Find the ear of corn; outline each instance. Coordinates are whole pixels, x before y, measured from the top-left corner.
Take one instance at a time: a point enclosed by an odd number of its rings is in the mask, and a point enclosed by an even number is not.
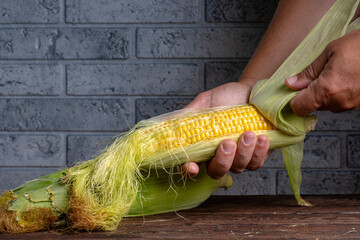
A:
[[[258,134],[267,134],[272,142],[272,147],[289,145],[301,141],[303,137],[284,135],[268,121],[251,105],[236,106],[198,110],[194,112],[182,111],[164,115],[157,118],[143,121],[136,125],[132,131],[120,137],[100,155],[94,159],[72,168],[54,173],[29,182],[13,190],[10,201],[8,201],[7,211],[16,212],[16,224],[20,224],[26,231],[33,230],[34,218],[26,217],[30,214],[37,216],[40,209],[51,209],[53,214],[43,219],[56,226],[63,224],[62,218],[66,216],[66,223],[77,229],[94,230],[114,230],[121,219],[126,214],[133,215],[140,214],[139,205],[142,214],[155,213],[178,210],[195,206],[203,201],[214,191],[222,185],[223,181],[215,181],[206,176],[206,172],[203,168],[197,181],[187,180],[185,186],[188,191],[182,191],[177,182],[181,177],[162,173],[160,177],[154,176],[154,169],[171,169],[189,161],[202,162],[211,158],[221,140],[228,138],[237,140],[244,131],[251,130]],[[150,171],[150,177],[143,175],[144,171]],[[173,183],[171,191],[169,189],[169,180]],[[195,194],[198,187],[202,187],[201,191]],[[166,184],[160,188],[166,179]]]
[[[25,183],[5,195],[10,198],[6,202],[8,209],[0,214],[7,217],[8,219],[15,218],[15,222],[3,221],[0,228],[1,232],[23,232],[43,230],[55,227],[67,227],[66,216],[69,200],[69,186],[63,183],[62,178],[65,172],[62,170],[56,172]],[[176,172],[170,173],[171,170],[157,169],[142,173],[146,177],[141,182],[137,197],[131,206],[125,217],[147,215],[187,209],[195,207],[204,201],[214,192],[220,188],[230,188],[233,182],[231,176],[227,174],[219,180],[214,180],[207,175],[205,163],[200,168],[199,174],[193,179],[184,179],[180,173]],[[44,224],[38,225],[39,222]]]
[[[119,137],[96,158],[74,167],[54,173],[26,183],[22,186],[0,196],[0,232],[23,232],[44,230],[64,224],[70,229],[93,230],[115,230],[123,216],[172,211],[195,206],[208,197],[210,193],[220,186],[206,175],[203,168],[198,181],[189,180],[185,182],[186,191],[178,184],[173,182],[177,177],[170,174],[166,175],[162,172],[159,176],[155,175],[157,169],[166,169],[171,173],[176,166],[189,161],[202,162],[211,158],[221,140],[229,138],[237,140],[242,132],[249,130],[269,136],[271,147],[283,147],[284,164],[288,172],[294,195],[300,205],[308,205],[301,199],[299,191],[301,180],[300,166],[302,158],[303,140],[306,133],[314,127],[316,117],[300,118],[293,114],[287,102],[297,93],[289,90],[284,84],[284,78],[299,72],[317,56],[328,42],[344,33],[357,5],[359,0],[342,1],[338,0],[309,35],[269,80],[259,82],[251,93],[251,101],[256,108],[250,105],[186,111],[181,111],[140,122],[129,132]],[[204,183],[204,192],[193,194]],[[162,201],[161,196],[168,198],[168,201]],[[143,172],[150,172],[150,176],[145,176]],[[257,110],[258,108],[265,118]]]

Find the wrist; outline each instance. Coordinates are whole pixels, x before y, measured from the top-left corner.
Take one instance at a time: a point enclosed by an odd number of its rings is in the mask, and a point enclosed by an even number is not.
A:
[[[260,79],[261,81],[261,79],[253,77],[250,77],[242,76],[238,79],[238,83],[242,84],[246,86],[251,90]]]

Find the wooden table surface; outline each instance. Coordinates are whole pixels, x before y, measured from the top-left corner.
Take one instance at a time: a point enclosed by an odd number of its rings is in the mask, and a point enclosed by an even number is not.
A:
[[[305,196],[304,198],[316,206],[312,207],[301,207],[297,206],[292,196],[242,196],[238,197],[230,196],[226,197],[214,196],[197,208],[190,210],[152,216],[132,218],[125,218],[116,232],[70,233],[43,232],[24,234],[0,234],[0,239],[77,239],[357,239],[360,239],[360,195],[329,195],[327,196]]]

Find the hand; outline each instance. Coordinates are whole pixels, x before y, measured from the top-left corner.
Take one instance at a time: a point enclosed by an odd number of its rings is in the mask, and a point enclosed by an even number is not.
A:
[[[286,85],[291,89],[300,91],[297,96],[291,100],[290,105],[294,112],[300,116],[305,116],[316,110],[329,110],[333,112],[340,112],[359,108],[360,102],[360,30],[355,30],[330,43],[315,61],[300,73],[295,76],[287,78],[285,81]]]
[[[235,173],[240,173],[246,169],[251,170],[255,170],[261,167],[270,154],[269,149],[269,141],[267,137],[263,135],[256,136],[255,133],[249,131],[243,133],[237,143],[231,139],[223,140],[220,144],[215,155],[208,165],[208,175],[215,179],[218,179],[225,175],[229,170]],[[221,106],[226,105],[233,105],[247,103],[249,95],[250,95],[251,87],[243,83],[235,82],[231,83],[225,84],[200,94],[188,105],[184,108],[204,108]],[[197,175],[199,168],[197,164],[192,162],[182,165],[182,172],[186,172],[191,178]]]

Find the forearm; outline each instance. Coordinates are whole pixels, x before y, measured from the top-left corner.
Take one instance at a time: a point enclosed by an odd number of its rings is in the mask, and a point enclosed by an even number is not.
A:
[[[326,12],[333,4],[336,0],[280,0],[278,7],[274,16],[256,51],[243,72],[239,80],[252,87],[260,79],[269,78],[291,53],[299,44],[311,30]]]

